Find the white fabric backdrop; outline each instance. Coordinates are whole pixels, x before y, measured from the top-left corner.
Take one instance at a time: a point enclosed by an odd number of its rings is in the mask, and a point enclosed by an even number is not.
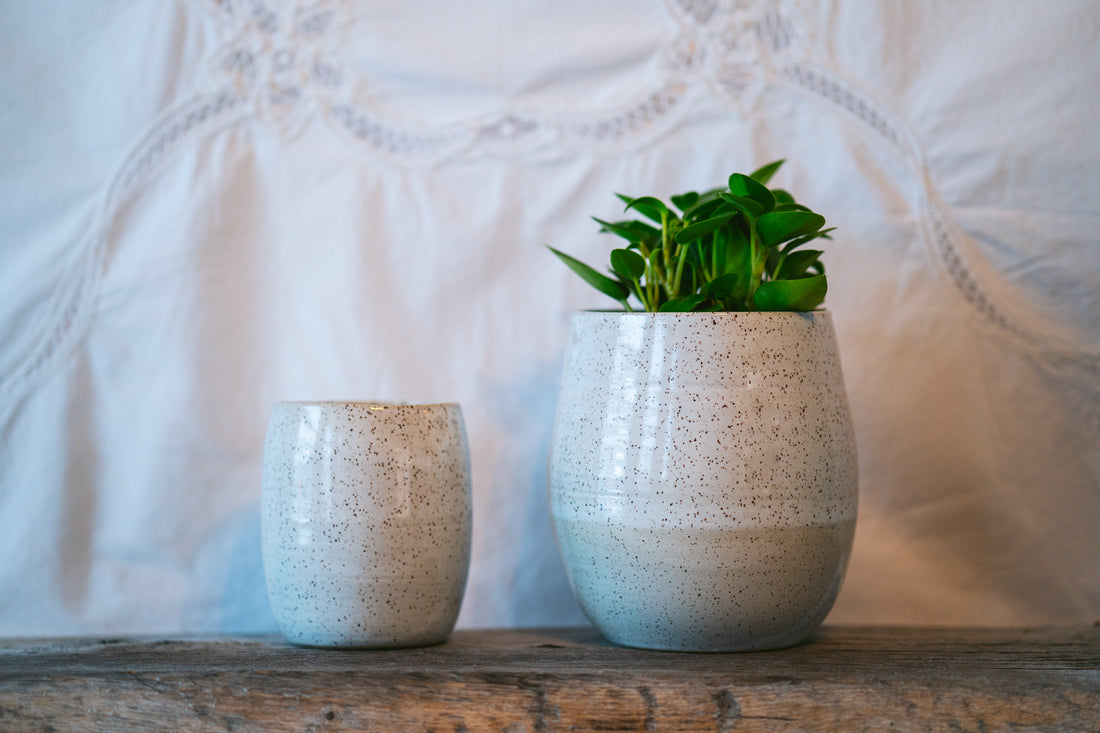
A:
[[[787,156],[780,181],[840,228],[824,259],[860,449],[861,503],[855,553],[831,622],[982,624],[1086,623],[1100,617],[1100,260],[1094,234],[1100,222],[1100,12],[1092,0],[897,3],[886,0],[567,2],[300,3],[0,1],[0,576],[0,635],[273,630],[258,552],[259,463],[269,406],[281,399],[360,398],[460,401],[467,417],[475,482],[475,553],[460,626],[583,624],[554,547],[545,504],[545,461],[569,313],[609,305],[547,254],[544,242],[597,262],[609,246],[587,217],[618,214],[613,192],[665,195],[721,183],[729,173]]]

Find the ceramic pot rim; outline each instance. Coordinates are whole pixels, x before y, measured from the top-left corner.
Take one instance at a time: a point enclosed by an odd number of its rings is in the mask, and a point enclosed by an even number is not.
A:
[[[643,311],[628,311],[617,309],[586,309],[575,311],[573,315],[621,315],[625,316],[680,317],[741,317],[764,316],[804,316],[816,314],[827,314],[831,312],[826,308],[818,308],[810,311],[702,311],[680,312],[661,312],[655,313]]]
[[[445,408],[459,408],[460,404],[456,402],[430,402],[375,400],[289,400],[275,402],[273,407],[346,407],[365,408],[371,411],[384,411],[404,409]]]

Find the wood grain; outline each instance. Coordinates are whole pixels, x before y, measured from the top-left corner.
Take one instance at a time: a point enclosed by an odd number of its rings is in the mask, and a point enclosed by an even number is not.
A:
[[[292,647],[280,638],[0,640],[0,731],[133,731],[154,729],[188,731],[554,731],[995,730],[1100,731],[1100,627],[1032,629],[942,629],[826,628],[809,644],[776,652],[712,655],[639,651],[612,646],[590,630],[470,631],[456,633],[447,644],[421,649],[381,651],[330,651]]]

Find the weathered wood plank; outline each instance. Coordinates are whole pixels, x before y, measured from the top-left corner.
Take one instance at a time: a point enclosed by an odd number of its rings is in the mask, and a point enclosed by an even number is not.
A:
[[[590,630],[460,631],[446,645],[414,650],[342,652],[295,648],[277,638],[0,640],[0,731],[79,730],[281,731],[320,730],[548,731],[847,730],[1100,730],[1100,627],[1047,629],[935,629],[827,628],[810,644],[773,653],[709,655],[638,651],[612,646]]]

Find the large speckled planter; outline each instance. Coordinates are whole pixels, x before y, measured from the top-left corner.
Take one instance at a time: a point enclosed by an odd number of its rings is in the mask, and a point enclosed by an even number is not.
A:
[[[806,313],[712,313],[666,314],[582,312],[572,320],[552,441],[549,474],[552,523],[573,588],[585,613],[610,641],[629,646],[664,650],[741,651],[779,648],[802,642],[819,626],[833,604],[844,575],[853,538],[857,506],[856,449],[833,328],[827,311]]]
[[[461,411],[457,404],[399,405],[374,402],[279,403],[272,410],[264,451],[262,507],[262,552],[269,594],[279,626],[291,642],[309,646],[369,648],[420,646],[444,641],[453,630],[466,584],[471,542],[471,494],[468,449]]]

